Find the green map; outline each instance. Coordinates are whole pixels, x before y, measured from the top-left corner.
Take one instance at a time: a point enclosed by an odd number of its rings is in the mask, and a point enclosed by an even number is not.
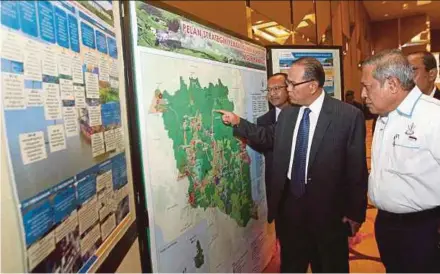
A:
[[[215,83],[211,83],[206,87],[201,87],[199,80],[195,78],[190,78],[187,84],[183,78],[180,78],[180,89],[171,93],[167,91],[156,90],[155,97],[150,112],[162,112],[163,121],[169,137],[173,140],[173,149],[177,168],[179,172],[179,179],[188,178],[189,184],[187,196],[189,204],[195,208],[199,207],[205,209],[209,207],[216,207],[236,221],[239,226],[245,227],[251,218],[257,219],[257,209],[252,197],[250,169],[250,159],[246,151],[246,144],[233,137],[232,128],[224,125],[220,114],[212,111],[218,109],[233,111],[235,106],[228,98],[228,87],[222,84],[220,79]]]

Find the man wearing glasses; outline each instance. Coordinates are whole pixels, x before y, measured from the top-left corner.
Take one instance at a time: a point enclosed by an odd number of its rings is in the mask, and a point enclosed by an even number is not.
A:
[[[365,122],[362,112],[354,107],[326,95],[324,91],[325,74],[321,63],[314,58],[304,57],[295,61],[289,70],[286,82],[290,103],[301,106],[286,106],[281,113],[275,127],[259,127],[243,119],[231,112],[221,110],[223,123],[234,126],[234,135],[243,137],[269,149],[273,148],[273,168],[270,183],[271,194],[268,203],[268,221],[276,220],[281,248],[281,272],[305,273],[310,263],[313,272],[349,272],[348,253],[348,237],[354,235],[364,221],[366,212],[367,173],[365,139]]]
[[[412,273],[440,272],[440,236],[437,231],[440,226],[440,139],[440,102],[420,90],[413,81],[413,68],[399,49],[377,53],[365,61],[362,67],[362,96],[371,112],[379,115],[372,145],[372,166],[370,174],[368,195],[373,204],[379,209],[375,224],[376,239],[381,258],[387,272],[407,272]]]
[[[440,91],[435,85],[435,81],[438,73],[436,60],[433,54],[426,51],[412,53],[408,56],[408,60],[412,67],[414,71],[414,81],[422,93],[429,96],[440,100]]]
[[[268,87],[266,91],[268,100],[273,107],[268,112],[261,116],[257,118],[257,126],[271,126],[275,124],[282,109],[289,105],[287,87],[286,82],[287,74],[283,73],[278,73],[269,77],[267,83]],[[249,145],[254,149],[259,152],[264,154],[265,158],[265,174],[266,190],[267,200],[269,200],[270,193],[270,189],[268,183],[271,177],[272,169],[272,165],[273,153],[272,149],[266,149],[250,142]]]

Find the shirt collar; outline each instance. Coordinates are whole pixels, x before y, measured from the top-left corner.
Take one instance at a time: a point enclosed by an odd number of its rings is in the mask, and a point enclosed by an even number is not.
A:
[[[278,117],[281,111],[281,109],[277,107],[275,107],[276,115],[276,119],[275,119],[277,122],[278,118]]]
[[[432,92],[431,91],[430,97],[434,97],[436,90],[437,90],[435,84]]]
[[[417,102],[422,95],[422,93],[419,88],[415,86],[397,108],[397,113],[400,115],[411,117],[415,106]]]
[[[309,106],[307,107],[312,111],[310,112],[317,114],[318,116],[322,108],[325,96],[325,91],[322,91],[321,95]],[[306,108],[304,105],[302,108]]]

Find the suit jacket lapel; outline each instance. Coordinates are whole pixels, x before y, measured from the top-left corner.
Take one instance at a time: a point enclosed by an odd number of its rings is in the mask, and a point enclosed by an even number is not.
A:
[[[270,116],[271,120],[271,122],[273,125],[276,121],[276,109],[275,106],[272,110],[272,115]]]
[[[331,115],[332,109],[331,104],[329,100],[332,100],[327,96],[326,95],[323,104],[317,123],[312,141],[310,153],[309,157],[308,170],[309,170],[313,163],[316,157],[319,147],[329,125],[330,125],[331,121]]]

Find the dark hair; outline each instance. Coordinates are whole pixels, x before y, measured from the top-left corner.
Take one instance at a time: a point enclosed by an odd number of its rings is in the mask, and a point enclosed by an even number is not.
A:
[[[284,78],[284,80],[286,80],[288,76],[286,73],[278,72],[280,73],[276,73],[269,76],[268,79],[273,78],[271,77],[283,76]]]
[[[302,57],[293,62],[293,64],[298,65],[303,65],[304,67],[304,71],[303,80],[306,81],[310,80],[314,80],[318,81],[318,86],[322,88],[324,86],[325,78],[325,73],[321,63],[316,59],[312,57]]]
[[[437,68],[437,64],[436,60],[434,56],[431,52],[423,51],[418,51],[420,52],[415,52],[408,55],[421,55],[423,62],[426,71],[430,71],[431,69],[435,69]]]
[[[354,96],[354,91],[352,90],[348,90],[345,92],[345,96],[350,96],[348,95]]]

